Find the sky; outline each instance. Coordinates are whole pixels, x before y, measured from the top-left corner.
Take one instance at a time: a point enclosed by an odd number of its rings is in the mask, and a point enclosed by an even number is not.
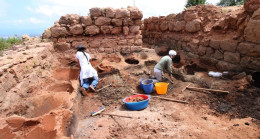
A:
[[[6,36],[21,35],[25,34],[30,35],[34,35],[43,34],[44,30],[54,25],[54,22],[59,20],[60,16],[67,14],[77,14],[83,16],[87,16],[90,8],[95,7],[106,8],[104,7],[121,8],[127,8],[127,6],[136,6],[142,11],[144,16],[143,19],[148,17],[155,16],[165,16],[172,13],[178,13],[182,12],[186,3],[186,0],[0,0],[0,36]],[[220,0],[207,0],[207,4],[208,3],[215,5]]]

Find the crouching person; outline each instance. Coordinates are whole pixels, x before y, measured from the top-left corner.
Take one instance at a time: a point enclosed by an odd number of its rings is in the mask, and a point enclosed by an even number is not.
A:
[[[90,62],[91,58],[89,54],[85,52],[86,48],[82,46],[78,46],[77,49],[76,56],[80,65],[80,80],[81,88],[80,90],[82,91],[83,95],[87,95],[85,94],[90,91],[95,92],[95,89],[98,83],[98,76],[97,72],[92,66]]]

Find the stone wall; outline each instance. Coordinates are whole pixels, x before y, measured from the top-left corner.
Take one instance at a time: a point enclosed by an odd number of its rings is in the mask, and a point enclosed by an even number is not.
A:
[[[231,9],[206,5],[201,5],[189,8],[181,13],[177,14],[171,14],[167,16],[151,17],[144,19],[143,37],[143,42],[147,43],[151,46],[155,45],[159,47],[165,46],[169,49],[175,49],[180,52],[183,52],[189,59],[198,59],[203,64],[214,67],[218,70],[225,71],[260,70],[260,8],[252,10],[252,8],[248,10],[241,7],[235,9]],[[248,2],[254,3],[249,0],[246,3],[248,8]]]
[[[116,52],[127,53],[141,51],[142,45],[142,37],[140,28],[142,24],[141,18],[142,20],[143,15],[141,11],[135,7],[128,7],[127,9],[123,9],[103,8],[105,9],[97,8],[91,8],[89,16],[81,16],[74,14],[69,14],[61,17],[57,23],[43,34],[43,38],[50,38],[53,40],[55,49],[58,51],[66,51],[71,49],[75,49],[78,45],[82,45],[86,47],[88,52],[93,53],[101,53],[99,52],[112,53]]]

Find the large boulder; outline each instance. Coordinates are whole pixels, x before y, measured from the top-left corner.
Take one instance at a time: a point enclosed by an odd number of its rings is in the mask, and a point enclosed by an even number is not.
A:
[[[130,18],[133,19],[142,19],[143,15],[142,11],[141,11],[137,9],[131,9],[130,12]]]
[[[83,27],[79,24],[75,24],[77,25],[70,26],[69,30],[70,28],[70,33],[74,35],[79,35],[83,33]]]
[[[104,25],[106,26],[101,26],[100,31],[102,32],[100,33],[106,34],[110,34],[113,27],[109,25]]]
[[[78,24],[80,20],[80,16],[76,14],[66,14],[65,16],[61,16],[59,20],[59,24],[64,24],[69,25],[74,24]]]
[[[122,27],[115,27],[111,30],[111,34],[120,34],[122,31]]]
[[[107,17],[98,17],[95,21],[95,25],[100,26],[106,25],[110,25],[111,21],[111,19]]]
[[[63,52],[69,50],[70,48],[70,44],[65,42],[58,42],[60,43],[56,43],[54,46],[54,49],[57,51]]]
[[[185,27],[185,30],[192,33],[195,32],[199,31],[200,29],[201,21],[198,19],[193,20],[188,22],[187,23]]]
[[[106,17],[113,18],[115,17],[115,11],[116,13],[115,9],[111,8],[106,8]]]
[[[119,27],[123,25],[123,23],[122,19],[112,19],[112,25],[117,26]]]
[[[197,12],[189,11],[187,12],[185,12],[184,17],[184,19],[186,22],[191,21],[197,18],[198,16]]]
[[[87,26],[92,25],[92,20],[90,16],[81,16],[80,20],[82,21],[80,22]]]
[[[92,8],[88,11],[90,11],[90,16],[93,17],[98,17],[102,15],[102,9],[95,7],[96,8]]]
[[[117,9],[115,14],[115,18],[119,19],[120,18],[130,17],[130,11],[129,11],[126,9]]]
[[[260,0],[246,0],[245,4],[244,2],[244,7],[247,12],[252,13],[260,7]]]
[[[52,35],[50,28],[49,28],[47,29],[46,29],[42,35],[42,39],[50,39],[51,37],[51,33]]]
[[[246,40],[251,42],[258,43],[260,44],[260,38],[259,40],[260,36],[260,7],[259,9],[255,11],[253,15],[250,19],[244,31],[244,35]]]
[[[95,25],[90,25],[92,26],[87,26],[85,30],[85,33],[88,35],[94,35],[99,34],[100,30],[99,27],[98,27]]]
[[[165,31],[168,30],[169,26],[168,23],[169,25],[168,21],[163,21],[160,25],[160,29],[161,31]]]
[[[255,57],[260,57],[260,45],[255,44],[251,43],[243,42],[245,43],[240,43],[237,48],[237,51],[243,55],[245,55]]]
[[[184,21],[176,21],[174,25],[174,29],[172,30],[177,31],[182,31],[185,27],[186,22]]]
[[[53,27],[49,30],[51,30],[52,36],[53,37],[64,37],[68,35],[69,34],[65,27]]]

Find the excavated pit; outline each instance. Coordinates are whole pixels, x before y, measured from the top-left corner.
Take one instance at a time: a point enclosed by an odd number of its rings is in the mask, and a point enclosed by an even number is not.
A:
[[[254,85],[258,87],[259,89],[260,87],[260,72],[255,72],[252,74],[252,78],[254,81]]]
[[[140,61],[134,58],[128,58],[124,60],[126,61],[125,62],[129,64],[138,64],[139,62]]]

